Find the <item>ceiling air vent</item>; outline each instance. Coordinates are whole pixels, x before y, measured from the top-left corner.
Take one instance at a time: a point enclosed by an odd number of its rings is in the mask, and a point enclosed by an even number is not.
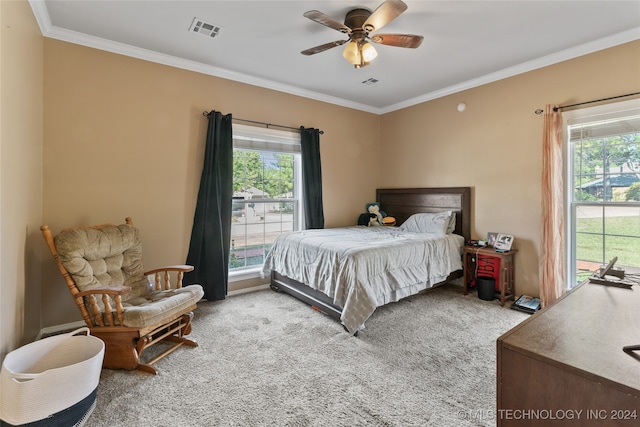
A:
[[[219,26],[212,24],[206,22],[198,18],[194,18],[194,19],[188,31],[197,33],[213,38],[217,36],[221,30]]]
[[[374,78],[370,78],[361,82],[363,83],[361,84],[367,85],[371,85],[375,84],[379,82],[379,80]]]

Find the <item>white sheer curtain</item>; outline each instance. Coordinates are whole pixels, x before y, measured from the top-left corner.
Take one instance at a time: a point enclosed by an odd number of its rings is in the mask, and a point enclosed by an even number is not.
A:
[[[564,204],[562,136],[562,114],[558,111],[554,111],[554,106],[547,105],[544,114],[543,146],[542,163],[542,204],[541,208],[542,216],[541,220],[542,226],[541,246],[539,270],[541,303],[543,307],[550,305],[566,292],[565,249]]]

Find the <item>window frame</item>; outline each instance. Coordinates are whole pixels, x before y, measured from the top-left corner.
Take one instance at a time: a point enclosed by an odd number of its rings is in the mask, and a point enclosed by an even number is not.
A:
[[[233,123],[233,144],[234,152],[238,149],[251,151],[293,154],[294,182],[293,199],[270,199],[263,201],[251,201],[250,199],[234,200],[235,203],[263,203],[294,202],[293,231],[304,229],[304,208],[302,200],[303,195],[302,176],[301,143],[300,132],[286,131],[254,126],[243,125]],[[230,282],[257,278],[261,278],[262,265],[255,265],[228,270]]]
[[[574,201],[575,177],[574,153],[570,138],[570,128],[577,125],[597,122],[607,119],[620,118],[631,115],[640,114],[640,99],[631,100],[612,103],[604,105],[562,112],[563,124],[563,139],[565,158],[563,175],[565,179],[565,192],[564,196],[565,208],[565,233],[567,237],[565,269],[567,273],[566,278],[568,290],[575,287],[578,274],[576,266],[577,248],[577,227],[576,206],[602,207],[603,211],[602,221],[606,221],[606,208],[611,207],[617,207],[622,206],[631,208],[640,207],[640,203],[613,201],[592,202],[586,201]],[[602,235],[604,243],[607,233],[603,224]],[[602,248],[604,257],[607,244],[603,243]]]

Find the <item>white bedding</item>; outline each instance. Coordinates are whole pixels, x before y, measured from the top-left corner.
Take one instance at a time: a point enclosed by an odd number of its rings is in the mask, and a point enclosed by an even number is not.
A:
[[[351,334],[363,328],[365,322],[378,306],[397,301],[441,282],[452,272],[461,269],[461,251],[464,241],[464,237],[454,234],[439,234],[406,232],[394,227],[359,227],[353,227],[303,231],[284,234],[278,237],[265,259],[263,273],[268,274],[272,270],[320,291],[332,298],[334,303],[343,308],[341,321]]]

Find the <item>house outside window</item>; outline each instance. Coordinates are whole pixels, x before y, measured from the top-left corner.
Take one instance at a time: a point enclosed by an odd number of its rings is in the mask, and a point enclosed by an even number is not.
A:
[[[233,124],[234,150],[232,222],[231,229],[231,247],[229,265],[230,273],[240,273],[260,269],[268,251],[278,235],[301,229],[301,195],[302,188],[301,179],[300,137],[298,133]]]
[[[568,254],[569,288],[575,286],[590,276],[594,271],[614,258],[619,258],[615,267],[622,268],[629,266],[640,267],[640,101],[637,100],[563,113],[563,119],[567,125],[565,138],[568,149],[568,217],[569,237]]]

